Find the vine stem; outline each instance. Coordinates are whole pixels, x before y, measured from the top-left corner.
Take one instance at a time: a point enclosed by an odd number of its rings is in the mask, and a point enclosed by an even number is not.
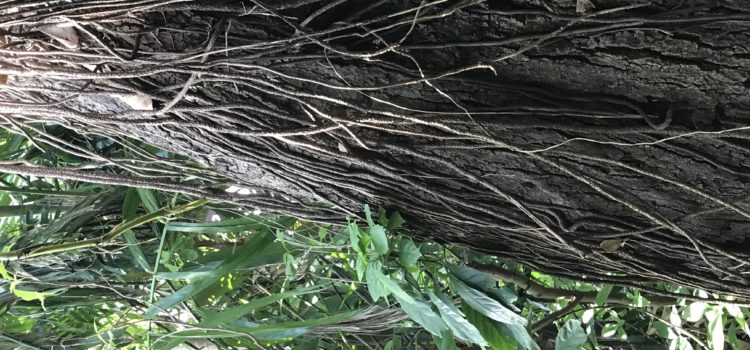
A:
[[[152,213],[146,214],[129,221],[123,222],[114,227],[110,232],[98,238],[89,239],[73,242],[64,243],[52,245],[44,245],[30,249],[19,249],[6,252],[0,253],[0,261],[12,261],[32,258],[81,249],[88,248],[111,242],[125,232],[131,229],[155,220],[176,215],[185,212],[195,209],[209,202],[207,199],[199,199],[183,205],[172,208],[162,208]]]

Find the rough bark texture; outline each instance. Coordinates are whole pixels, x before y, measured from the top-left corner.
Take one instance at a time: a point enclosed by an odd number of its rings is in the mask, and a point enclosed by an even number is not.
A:
[[[748,296],[750,216],[747,193],[750,95],[750,13],[742,1],[592,1],[543,0],[487,1],[309,1],[117,2],[97,7],[87,0],[43,8],[31,7],[0,15],[8,35],[0,70],[9,76],[0,113],[30,127],[42,120],[62,123],[81,131],[131,136],[184,155],[237,182],[258,190],[257,195],[226,197],[241,204],[324,219],[357,214],[364,202],[404,212],[410,227],[424,238],[464,244],[558,275],[627,284],[647,280],[663,280],[701,288]],[[43,25],[73,22],[81,42],[68,48],[39,29]],[[154,111],[135,112],[112,97],[114,92],[147,94],[154,102]]]

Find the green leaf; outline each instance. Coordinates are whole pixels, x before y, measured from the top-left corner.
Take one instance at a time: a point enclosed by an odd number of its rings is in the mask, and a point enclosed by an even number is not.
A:
[[[736,327],[733,323],[728,330],[726,339],[732,350],[739,350],[739,346],[738,339],[736,335]]]
[[[693,350],[693,348],[690,342],[690,340],[683,337],[676,337],[671,340],[671,341],[668,348],[670,350]]]
[[[467,305],[463,305],[463,310],[466,315],[468,321],[476,327],[489,346],[494,350],[512,350],[516,349],[516,344],[512,338],[502,333],[499,329],[499,325],[494,321]]]
[[[394,282],[390,277],[385,275],[381,273],[381,274],[377,277],[381,279],[381,283],[396,297],[400,300],[404,300],[411,301],[412,296],[405,292],[398,283]]]
[[[507,287],[500,288],[496,288],[497,283],[495,278],[485,273],[466,266],[451,266],[450,271],[463,282],[467,284],[469,287],[474,288],[486,294],[503,303],[504,306],[516,312],[522,311],[512,304],[517,301],[518,297],[516,293],[511,290]]]
[[[13,281],[10,286],[10,289],[15,296],[22,300],[27,301],[39,301],[43,309],[45,309],[45,299],[62,293],[64,291],[59,289],[47,292],[29,291],[18,289],[16,288],[17,282]]]
[[[500,324],[498,328],[504,334],[514,339],[520,348],[528,350],[540,350],[539,346],[534,341],[526,328],[520,325],[514,324]]]
[[[490,276],[482,272],[467,266],[450,266],[449,268],[450,272],[467,285],[473,288],[480,290],[485,290],[494,287],[496,284],[496,280]]]
[[[390,293],[388,289],[383,285],[380,275],[383,275],[382,270],[382,264],[378,261],[371,261],[367,264],[366,271],[366,276],[368,291],[373,301],[377,301],[381,297],[387,297]]]
[[[149,189],[137,188],[136,191],[137,191],[142,203],[149,213],[158,211],[161,207],[153,191]]]
[[[482,337],[477,328],[466,320],[455,308],[448,305],[434,293],[430,292],[428,294],[433,304],[438,308],[441,317],[445,323],[451,330],[455,336],[462,340],[482,346],[486,346],[486,342]]]
[[[355,262],[355,268],[357,276],[357,281],[362,281],[364,276],[367,263],[362,255],[357,255]]]
[[[128,244],[128,250],[133,257],[137,265],[143,270],[147,272],[151,272],[151,267],[142,250],[132,230],[127,230],[122,236],[124,241]],[[127,191],[123,201],[122,214],[123,221],[128,221],[136,218],[140,202],[140,199],[137,190],[132,188]]]
[[[555,341],[555,350],[578,350],[580,346],[586,342],[587,338],[586,331],[582,328],[580,320],[572,319],[566,322],[560,330]]]
[[[463,300],[475,310],[492,319],[502,323],[516,324],[526,326],[526,320],[522,317],[507,308],[495,300],[489,297],[485,294],[470,287],[455,278],[450,278],[454,289],[460,295]]]
[[[605,304],[614,286],[610,284],[605,284],[599,291],[596,296],[596,303],[599,307],[600,306]]]
[[[405,221],[398,212],[393,212],[388,220],[387,230],[390,232],[402,226]]]
[[[725,341],[723,321],[723,311],[721,306],[712,306],[705,312],[705,316],[708,321],[707,334],[707,341],[713,350],[723,350]]]
[[[688,322],[696,322],[703,318],[705,312],[708,307],[708,304],[701,302],[694,302],[690,304],[682,312],[682,318]]]
[[[449,330],[439,315],[432,310],[429,305],[422,301],[411,298],[411,300],[405,300],[396,295],[394,295],[398,301],[401,307],[408,316],[414,321],[420,325],[433,335],[440,336],[444,330]]]
[[[369,233],[372,239],[372,242],[375,248],[376,253],[381,256],[387,253],[389,248],[388,244],[388,240],[385,232],[385,228],[379,225],[370,226]]]
[[[669,325],[664,322],[660,320],[653,320],[652,325],[659,336],[664,339],[668,339],[670,338]]]
[[[422,255],[415,243],[412,240],[405,237],[402,237],[399,244],[399,259],[402,265],[406,267],[416,266],[417,262]]]
[[[453,335],[449,330],[445,330],[440,337],[433,335],[433,341],[437,346],[438,350],[460,350],[455,343]]]
[[[359,236],[360,236],[359,232],[359,228],[356,222],[350,222],[348,226],[349,235],[350,239],[350,243],[353,249],[360,254],[364,254],[359,245],[359,240],[360,242]]]
[[[650,303],[645,297],[641,296],[639,291],[637,289],[633,291],[633,299],[632,303],[637,307],[646,307],[651,304]]]
[[[375,225],[374,221],[373,221],[370,208],[368,204],[365,204],[364,207],[364,211],[368,225],[371,227]]]

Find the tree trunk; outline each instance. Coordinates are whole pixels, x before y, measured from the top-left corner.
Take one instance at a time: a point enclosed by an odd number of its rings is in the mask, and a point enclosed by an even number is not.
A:
[[[748,140],[750,101],[750,13],[742,1],[660,0],[373,1],[112,1],[105,3],[78,0],[49,6],[5,4],[0,12],[6,36],[0,72],[7,75],[0,111],[10,127],[24,127],[44,138],[39,122],[57,122],[84,133],[130,136],[183,155],[257,192],[228,195],[200,187],[193,192],[250,206],[324,220],[359,214],[363,203],[401,211],[413,232],[426,239],[462,244],[557,275],[622,284],[657,280],[750,297],[749,265]],[[136,111],[121,98],[138,94],[153,102],[153,110]],[[185,178],[197,170],[180,167]],[[108,160],[127,169],[130,163]]]

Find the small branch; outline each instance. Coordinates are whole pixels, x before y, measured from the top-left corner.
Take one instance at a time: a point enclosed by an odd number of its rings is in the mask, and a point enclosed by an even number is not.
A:
[[[172,208],[163,208],[156,211],[119,224],[113,228],[110,232],[103,236],[96,238],[53,245],[45,245],[36,247],[21,249],[0,253],[0,261],[11,261],[48,255],[56,253],[63,252],[92,247],[111,242],[125,232],[133,228],[152,221],[165,217],[179,214],[196,208],[209,202],[204,199],[200,199],[188,203],[184,205]]]
[[[536,332],[544,328],[558,319],[565,316],[572,311],[581,303],[581,299],[577,296],[574,296],[572,300],[566,306],[561,309],[546,316],[542,319],[536,323],[532,325],[531,330],[532,332]]]
[[[499,279],[514,283],[520,288],[525,290],[530,295],[536,298],[543,299],[571,298],[578,299],[579,303],[595,303],[598,292],[585,292],[556,288],[545,287],[535,282],[529,278],[520,274],[506,270],[494,265],[484,264],[472,264],[472,267],[478,270],[489,274]],[[652,306],[668,306],[678,304],[678,298],[650,295],[648,299]],[[606,300],[606,304],[628,305],[632,304],[632,299],[623,294],[615,294],[609,296]]]

